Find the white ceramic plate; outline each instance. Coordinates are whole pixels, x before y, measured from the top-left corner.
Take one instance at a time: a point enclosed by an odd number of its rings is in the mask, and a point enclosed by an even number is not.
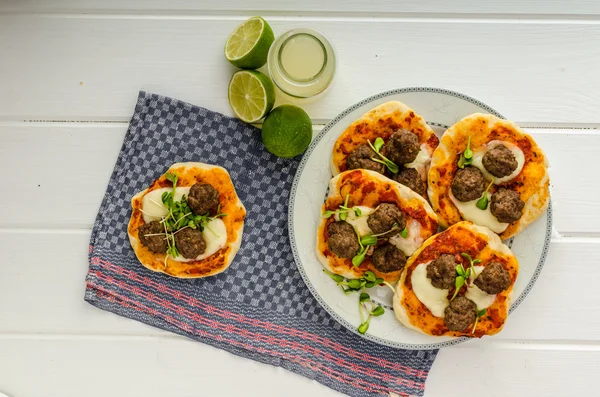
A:
[[[300,164],[293,182],[289,206],[289,232],[292,249],[297,266],[306,284],[319,303],[340,323],[355,333],[360,321],[356,294],[346,296],[324,272],[315,252],[316,236],[321,207],[324,201],[331,176],[329,164],[334,142],[349,125],[369,110],[387,101],[396,100],[403,102],[426,120],[439,136],[450,126],[467,115],[477,112],[493,114],[502,117],[497,111],[479,101],[456,92],[433,88],[406,88],[385,92],[368,98],[347,109],[331,121],[312,142]],[[520,262],[520,272],[514,288],[511,312],[519,305],[531,289],[543,266],[550,242],[552,217],[550,207],[546,213],[517,236],[505,243],[511,247]],[[376,287],[369,291],[372,297],[386,308],[385,315],[372,319],[367,333],[363,337],[378,343],[394,347],[414,350],[438,348],[464,342],[469,338],[438,337],[428,336],[406,328],[397,321],[392,310],[392,293],[387,287]]]

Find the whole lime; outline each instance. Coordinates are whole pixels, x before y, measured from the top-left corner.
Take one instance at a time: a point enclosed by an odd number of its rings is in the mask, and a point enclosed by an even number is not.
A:
[[[312,123],[310,118],[304,110],[294,105],[281,105],[270,112],[263,123],[262,130],[262,140],[267,150],[278,157],[289,158],[299,155],[305,151],[309,145],[312,139]]]

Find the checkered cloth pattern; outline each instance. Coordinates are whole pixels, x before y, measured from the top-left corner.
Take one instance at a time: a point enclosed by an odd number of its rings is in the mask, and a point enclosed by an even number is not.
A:
[[[94,306],[212,345],[238,355],[288,369],[350,396],[397,395],[423,395],[425,379],[438,351],[406,351],[383,346],[366,340],[342,327],[318,304],[304,284],[294,262],[287,231],[287,212],[289,192],[300,159],[282,159],[269,154],[262,145],[259,130],[235,119],[167,97],[141,92],[127,133],[92,232],[85,299]],[[232,264],[224,273],[203,279],[177,279],[145,269],[137,260],[128,240],[127,226],[131,213],[130,202],[133,195],[147,187],[174,162],[196,161],[220,165],[228,170],[247,212],[241,248]]]

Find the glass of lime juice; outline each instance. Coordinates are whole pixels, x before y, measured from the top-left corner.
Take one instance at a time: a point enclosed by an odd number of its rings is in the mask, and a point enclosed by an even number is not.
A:
[[[269,51],[267,64],[271,79],[280,90],[291,97],[300,98],[313,98],[326,91],[333,81],[336,69],[336,57],[334,49],[330,41],[323,34],[310,29],[302,28],[288,31],[274,41]]]

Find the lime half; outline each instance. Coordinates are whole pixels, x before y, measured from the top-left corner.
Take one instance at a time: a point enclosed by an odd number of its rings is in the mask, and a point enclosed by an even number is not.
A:
[[[257,69],[263,66],[267,62],[268,52],[270,47],[274,40],[274,35],[272,29],[264,19],[260,17],[252,17],[237,27],[228,39],[225,45],[225,56],[228,61],[238,68],[249,69]]]
[[[275,101],[275,89],[273,84],[269,77],[257,71],[249,70],[242,70],[234,73],[230,81],[228,91],[228,97],[230,105],[232,109],[238,118],[245,122],[250,123],[256,122],[266,116],[268,112],[272,109]]]
[[[287,158],[294,157],[304,152],[310,144],[312,137],[312,121],[306,112],[297,106],[289,105],[281,105],[273,110],[267,117],[263,123],[262,128],[262,140],[267,150],[277,156]]]

